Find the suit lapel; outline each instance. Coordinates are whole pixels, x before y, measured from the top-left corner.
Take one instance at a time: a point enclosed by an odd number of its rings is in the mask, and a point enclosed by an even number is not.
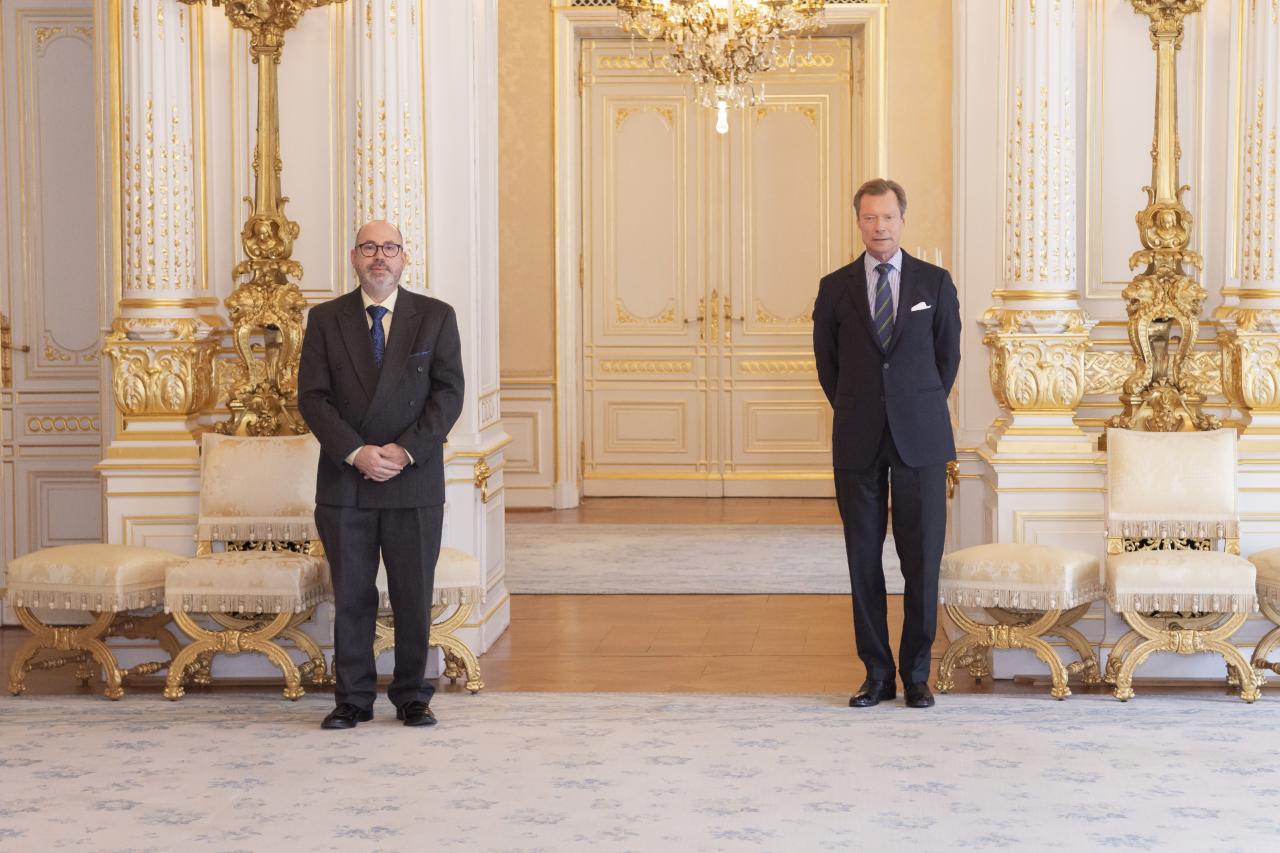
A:
[[[854,310],[867,333],[878,348],[880,343],[873,325],[867,293],[865,258],[865,252],[856,259],[851,268],[848,282],[853,300]]]
[[[372,413],[389,394],[403,372],[419,323],[417,306],[412,295],[401,287],[397,296],[382,366],[378,374],[376,388],[368,412]]]
[[[903,251],[902,256],[902,268],[900,273],[898,309],[894,321],[894,329],[888,351],[893,351],[902,337],[905,330],[903,323],[909,318],[911,306],[916,304],[916,260]]]
[[[369,327],[363,307],[361,292],[358,288],[346,296],[342,308],[338,313],[340,330],[356,373],[367,394],[372,398],[378,383],[378,368],[374,361]]]

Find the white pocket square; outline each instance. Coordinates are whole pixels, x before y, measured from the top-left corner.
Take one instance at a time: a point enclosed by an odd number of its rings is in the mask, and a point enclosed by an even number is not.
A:
[[[920,301],[911,307],[910,311],[914,312],[928,309],[932,306],[923,301]]]

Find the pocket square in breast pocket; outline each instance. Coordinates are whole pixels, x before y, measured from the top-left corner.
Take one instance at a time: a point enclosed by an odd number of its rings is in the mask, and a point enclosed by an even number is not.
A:
[[[932,307],[925,302],[921,301],[911,307],[910,311],[912,312],[926,310]]]
[[[412,358],[426,356],[430,354],[432,350],[425,350],[420,352],[416,352],[409,355],[408,358]]]

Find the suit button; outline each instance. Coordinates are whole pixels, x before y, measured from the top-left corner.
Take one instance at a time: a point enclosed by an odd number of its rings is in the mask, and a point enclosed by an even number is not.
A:
[[[883,363],[883,368],[887,370],[888,368],[889,370],[890,365],[888,362],[884,362],[886,363]]]
[[[410,408],[414,407],[416,401],[410,400],[408,404]]]
[[[423,369],[420,365],[418,368],[417,366],[417,372],[420,373],[424,370]]]

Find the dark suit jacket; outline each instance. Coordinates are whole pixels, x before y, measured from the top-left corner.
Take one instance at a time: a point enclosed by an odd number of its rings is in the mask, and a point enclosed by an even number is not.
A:
[[[943,463],[956,457],[947,400],[959,368],[961,323],[956,288],[948,271],[903,253],[898,308],[888,351],[882,350],[872,324],[865,271],[865,254],[821,280],[814,310],[814,350],[819,381],[834,410],[833,439],[833,466],[842,469],[863,469],[876,459],[886,422],[903,463],[914,468]],[[915,311],[910,310],[921,301],[929,307]]]
[[[316,497],[317,504],[371,508],[405,508],[444,504],[443,444],[462,410],[464,381],[459,334],[454,310],[447,303],[399,288],[381,370],[374,363],[368,322],[359,289],[310,309],[299,366],[299,410],[321,445]],[[415,461],[391,480],[381,483],[366,479],[344,459],[363,444],[381,445],[393,442],[403,446]]]

